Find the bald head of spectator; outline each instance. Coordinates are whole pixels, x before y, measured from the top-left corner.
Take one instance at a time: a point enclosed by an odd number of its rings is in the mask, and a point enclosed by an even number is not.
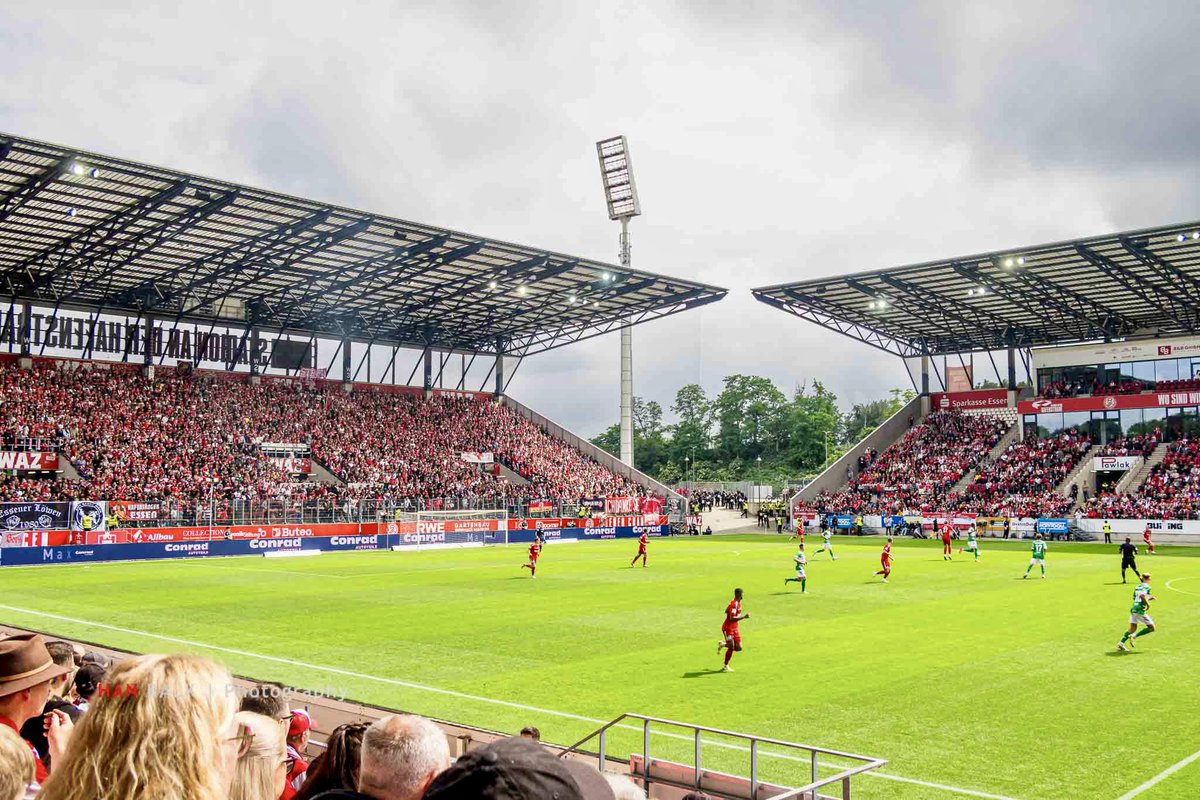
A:
[[[414,715],[395,715],[378,720],[367,729],[363,738],[361,764],[358,789],[376,800],[418,800],[432,781],[451,765],[451,760],[448,743],[445,735],[439,727],[429,720]]]

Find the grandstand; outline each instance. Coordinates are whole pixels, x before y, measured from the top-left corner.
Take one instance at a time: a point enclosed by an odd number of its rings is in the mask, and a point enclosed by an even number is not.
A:
[[[831,466],[795,498],[794,511],[811,514],[872,514],[875,526],[887,515],[938,515],[967,524],[977,515],[1019,518],[1022,530],[1033,530],[1038,519],[1072,520],[1077,531],[1096,532],[1102,517],[1117,518],[1119,531],[1137,532],[1147,525],[1184,540],[1200,540],[1200,515],[1192,454],[1200,426],[1200,223],[1188,223],[985,253],[894,268],[760,288],[753,293],[762,302],[902,358],[919,398]],[[992,439],[924,448],[920,443],[945,439],[945,409],[998,416],[1003,446],[986,451]],[[992,366],[1000,389],[976,388],[975,357]],[[877,464],[855,474],[855,463],[868,450],[881,451]]]
[[[390,509],[505,507],[522,516],[531,508],[574,511],[582,500],[672,496],[669,490],[504,395],[524,357],[720,300],[724,289],[13,136],[0,133],[0,289],[10,300],[0,313],[0,449],[11,470],[0,481],[1,501],[111,501],[140,508],[139,522],[180,524],[352,519]]]

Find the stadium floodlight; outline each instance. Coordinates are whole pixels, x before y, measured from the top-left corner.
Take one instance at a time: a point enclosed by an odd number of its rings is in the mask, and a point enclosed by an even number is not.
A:
[[[1025,257],[1018,257],[1017,260],[1017,264],[1019,265],[1023,265],[1027,262],[1026,261]]]
[[[642,213],[634,179],[627,139],[623,134],[596,142],[596,146],[609,218],[620,223],[620,265],[628,269],[631,259],[628,226],[630,219]],[[634,466],[632,407],[632,336],[631,327],[626,320],[621,328],[620,395],[620,460],[628,466]],[[609,282],[612,276],[605,272],[604,281]]]
[[[523,284],[518,287],[517,293],[524,297],[527,293],[527,287]]]
[[[78,162],[71,162],[68,168],[69,172],[77,176],[81,176],[85,174],[85,169],[83,165]]]
[[[494,280],[489,282],[489,289],[494,290],[496,289],[498,285],[497,281]]]
[[[91,178],[96,179],[100,177],[101,173],[98,168],[92,168],[88,173]]]
[[[1194,231],[1191,238],[1194,240],[1200,240],[1200,231],[1196,231],[1195,233]]]
[[[66,212],[68,216],[72,217],[76,216],[76,209],[73,207],[69,207]]]

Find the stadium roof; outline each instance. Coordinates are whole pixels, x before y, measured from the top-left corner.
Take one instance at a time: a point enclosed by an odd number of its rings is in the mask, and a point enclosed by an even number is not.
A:
[[[906,357],[1194,333],[1200,331],[1200,222],[1196,222],[986,253],[886,269],[753,289],[758,300],[883,350]]]
[[[524,356],[618,329],[625,319],[635,324],[722,299],[725,289],[249,187],[0,133],[0,294],[35,303],[237,325],[243,324],[388,344],[493,353],[501,340],[506,353]]]

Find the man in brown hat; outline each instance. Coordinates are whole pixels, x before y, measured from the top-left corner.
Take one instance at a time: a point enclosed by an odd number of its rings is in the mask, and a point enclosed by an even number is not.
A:
[[[36,634],[17,634],[0,641],[0,723],[19,733],[21,727],[31,718],[41,715],[50,693],[52,680],[68,672],[73,668],[55,664],[41,636]],[[47,729],[52,749],[58,741],[64,741],[71,728],[70,721],[55,714]],[[37,779],[39,783],[45,780],[47,772],[36,749],[30,744],[30,748],[37,760]]]

